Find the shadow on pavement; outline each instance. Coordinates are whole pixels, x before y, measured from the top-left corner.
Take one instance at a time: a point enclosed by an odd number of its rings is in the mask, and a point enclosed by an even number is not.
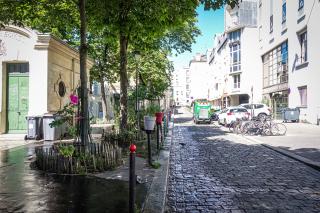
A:
[[[187,210],[197,210],[192,208],[191,204],[196,203],[204,207],[204,211],[207,210],[211,212],[223,210],[228,210],[238,212],[297,212],[311,212],[320,210],[320,196],[319,192],[320,188],[319,182],[320,174],[319,172],[303,164],[260,145],[248,144],[241,140],[235,141],[231,140],[227,133],[220,129],[213,129],[209,126],[200,126],[180,126],[183,128],[176,132],[177,141],[174,146],[172,152],[170,172],[171,174],[168,190],[168,204],[169,212],[179,209],[183,211]]]
[[[293,149],[289,147],[279,146],[272,146],[275,147],[280,148],[285,150],[288,151],[293,152],[293,153],[298,155],[304,157],[313,161],[320,162],[320,149],[312,148],[305,148]]]
[[[190,117],[178,117],[180,118],[175,118],[175,123],[180,123],[178,124],[186,123],[194,120]]]

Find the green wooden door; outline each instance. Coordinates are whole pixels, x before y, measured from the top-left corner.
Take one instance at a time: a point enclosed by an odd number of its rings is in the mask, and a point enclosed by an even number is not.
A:
[[[28,76],[16,75],[9,75],[8,78],[8,88],[7,92],[8,102],[7,106],[8,106],[7,110],[8,120],[8,132],[23,132],[27,129],[27,125],[26,118],[28,111],[28,95],[29,81]]]

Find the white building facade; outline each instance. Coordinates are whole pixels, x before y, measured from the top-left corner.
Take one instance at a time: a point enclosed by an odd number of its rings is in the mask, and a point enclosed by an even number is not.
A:
[[[27,127],[26,116],[35,116],[42,115],[46,113],[53,113],[63,108],[65,104],[69,103],[69,95],[75,93],[80,84],[80,71],[79,52],[71,47],[61,40],[49,34],[43,34],[28,28],[22,28],[14,26],[7,26],[1,29],[0,34],[0,74],[2,77],[0,83],[0,98],[0,133],[27,133]],[[87,71],[91,68],[93,64],[92,60],[87,60]]]
[[[185,106],[187,105],[186,94],[186,70],[188,70],[188,68],[184,68],[179,70],[174,71],[172,77],[173,77],[172,81],[173,89],[173,95],[174,101],[176,106]]]
[[[215,86],[215,105],[219,104],[222,108],[230,106],[235,106],[240,104],[249,102],[260,103],[262,100],[262,81],[257,79],[262,79],[261,65],[261,60],[257,46],[258,40],[257,15],[258,1],[254,0],[244,0],[239,5],[239,7],[231,8],[228,5],[225,9],[225,32],[215,37],[215,48],[209,60],[210,69],[213,70],[214,76],[212,82]]]
[[[197,99],[209,99],[210,97],[210,87],[212,86],[210,70],[208,64],[207,59],[207,55],[198,53],[190,62],[189,65],[189,94],[190,100],[191,102]]]
[[[209,63],[209,69],[213,77],[211,79],[211,83],[213,86],[212,93],[211,91],[213,103],[215,107],[221,108],[225,99],[223,96],[224,95],[226,90],[227,90],[227,84],[226,84],[229,74],[230,55],[227,47],[228,43],[227,40],[227,36],[226,32],[221,34],[216,34],[214,37],[214,46],[213,50],[209,56],[208,65]]]
[[[312,123],[319,123],[320,113],[320,96],[318,92],[320,89],[319,81],[320,77],[320,62],[319,58],[320,44],[320,34],[319,23],[317,23],[320,19],[320,2],[316,0],[261,0],[258,5],[259,17],[258,26],[259,24],[259,50],[262,61],[263,75],[263,96],[266,102],[268,102],[273,109],[274,114],[280,115],[282,108],[288,107],[293,108],[298,107],[300,110],[300,120]]]

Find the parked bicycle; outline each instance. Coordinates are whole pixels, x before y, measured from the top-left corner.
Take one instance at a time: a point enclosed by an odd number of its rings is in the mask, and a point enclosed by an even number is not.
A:
[[[247,121],[243,119],[239,119],[230,125],[230,129],[229,127],[230,132],[233,132],[237,134],[248,135],[257,135],[272,136],[270,135],[276,136],[280,136],[285,135],[287,130],[285,125],[281,123],[278,123],[274,122],[270,116],[266,116],[268,117],[259,118],[255,118],[249,121]]]

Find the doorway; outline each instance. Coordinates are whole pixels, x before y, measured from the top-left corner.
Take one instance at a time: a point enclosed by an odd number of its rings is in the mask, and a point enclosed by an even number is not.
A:
[[[29,63],[7,63],[7,74],[8,72],[7,79],[7,133],[25,133],[27,129],[26,117],[28,113],[29,97]]]

